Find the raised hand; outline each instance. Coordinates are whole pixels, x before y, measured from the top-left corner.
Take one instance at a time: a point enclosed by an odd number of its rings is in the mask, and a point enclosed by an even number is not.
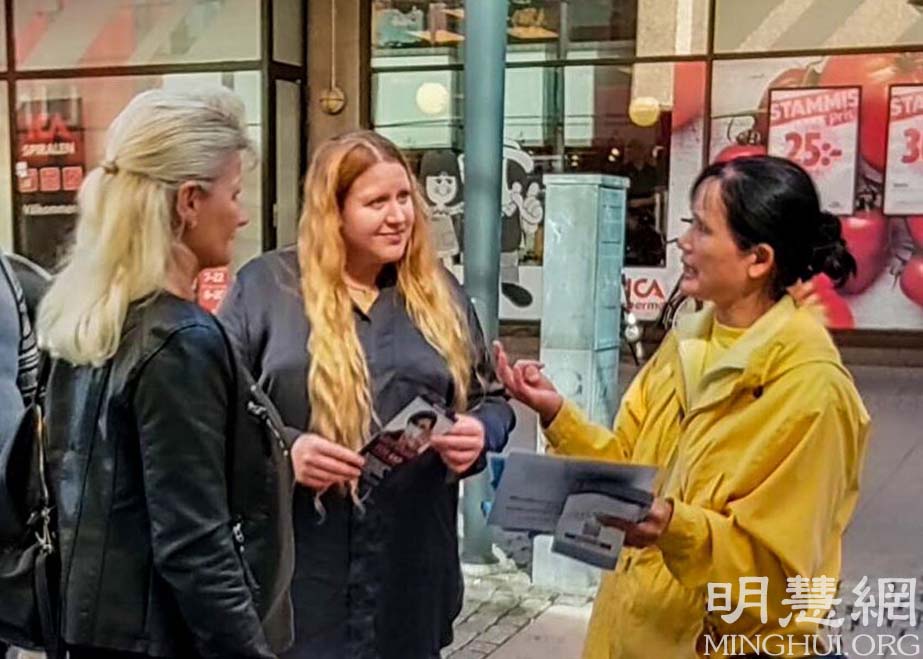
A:
[[[497,377],[503,383],[510,395],[538,413],[544,426],[550,424],[563,404],[563,398],[549,379],[542,374],[543,364],[532,360],[519,360],[511,366],[506,352],[501,342],[495,341],[493,345]]]

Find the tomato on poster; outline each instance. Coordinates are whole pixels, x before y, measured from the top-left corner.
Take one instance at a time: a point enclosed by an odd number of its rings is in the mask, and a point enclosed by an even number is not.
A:
[[[906,263],[900,276],[900,288],[906,297],[917,304],[923,307],[923,254],[916,254]]]
[[[887,147],[887,131],[889,111],[889,90],[892,85],[923,83],[923,53],[879,53],[875,54],[831,56],[821,70],[818,85],[825,86],[859,85],[862,89],[862,119],[860,131],[860,148],[863,159],[878,172],[884,172]]]
[[[871,209],[859,211],[850,216],[841,218],[842,235],[857,264],[857,273],[847,281],[843,288],[844,293],[855,294],[862,293],[871,286],[886,269],[891,257],[890,246],[890,222],[879,210]]]

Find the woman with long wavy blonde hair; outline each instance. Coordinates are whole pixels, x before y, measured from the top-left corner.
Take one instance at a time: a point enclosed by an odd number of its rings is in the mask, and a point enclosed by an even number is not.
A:
[[[293,591],[296,619],[296,642],[288,658],[380,657],[384,659],[430,659],[451,642],[452,623],[461,605],[461,579],[456,535],[458,479],[483,468],[485,450],[501,450],[513,425],[513,414],[495,380],[479,324],[469,300],[451,274],[440,265],[431,237],[428,210],[405,158],[390,141],[372,132],[360,131],[329,140],[318,147],[307,176],[297,247],[266,254],[242,268],[220,314],[253,372],[258,375],[296,439],[291,456],[300,487],[295,502],[297,561]],[[457,413],[453,428],[430,439],[429,449],[375,488],[373,494],[359,502],[355,488],[365,461],[359,451],[372,435],[418,395]]]

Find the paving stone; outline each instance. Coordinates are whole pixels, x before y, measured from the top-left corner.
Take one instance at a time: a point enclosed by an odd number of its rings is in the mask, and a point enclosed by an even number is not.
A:
[[[463,623],[456,625],[454,629],[454,644],[462,645],[473,640],[479,634],[484,632],[490,625],[488,624],[483,625],[479,624],[475,620],[473,623],[470,619]]]
[[[449,656],[449,659],[481,659],[487,655],[485,653],[474,650],[469,649],[465,647]]]
[[[466,648],[477,652],[482,652],[487,656],[488,656],[499,648],[499,644],[491,642],[482,638],[469,644]]]
[[[477,638],[478,630],[470,630],[460,631],[457,627],[455,630],[453,643],[446,649],[443,652],[447,654],[458,650]]]
[[[550,600],[548,599],[533,597],[525,597],[520,602],[518,608],[531,612],[540,612],[547,608],[550,604]]]
[[[584,605],[591,599],[584,595],[563,594],[557,597],[554,602],[556,605],[571,606],[579,607]]]
[[[530,597],[542,599],[552,599],[559,594],[545,587],[532,585],[525,591]]]
[[[477,612],[504,614],[517,607],[521,597],[507,593],[496,593],[494,597],[482,604]]]
[[[477,629],[482,632],[497,622],[501,616],[501,612],[485,612],[480,610],[468,618],[464,624]]]
[[[466,585],[466,597],[478,601],[485,601],[491,599],[497,589],[497,586],[488,582],[474,582]]]
[[[500,623],[492,626],[482,634],[478,636],[478,641],[487,641],[492,643],[501,644],[508,640],[512,636],[519,631],[519,627],[512,625]]]
[[[516,626],[520,628],[528,624],[538,616],[540,612],[533,613],[519,609],[515,609],[499,619],[498,623]]]
[[[467,643],[459,643],[457,640],[450,645],[451,646],[446,647],[441,650],[441,657],[449,657],[463,648]]]
[[[477,612],[483,602],[476,600],[471,600],[466,598],[459,616],[456,621],[458,623],[462,622],[473,614]]]

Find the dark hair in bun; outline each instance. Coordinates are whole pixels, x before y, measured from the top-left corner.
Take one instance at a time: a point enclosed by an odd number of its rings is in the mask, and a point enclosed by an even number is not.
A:
[[[821,273],[827,274],[838,287],[856,272],[856,263],[843,240],[839,218],[821,210],[818,193],[809,175],[799,166],[788,160],[771,156],[758,156],[737,159],[708,166],[697,178],[692,189],[693,198],[704,181],[717,179],[732,234],[741,249],[748,249],[762,242],[771,246],[775,252],[776,269],[772,283],[774,298],[780,298],[788,287],[800,279],[805,281]]]

